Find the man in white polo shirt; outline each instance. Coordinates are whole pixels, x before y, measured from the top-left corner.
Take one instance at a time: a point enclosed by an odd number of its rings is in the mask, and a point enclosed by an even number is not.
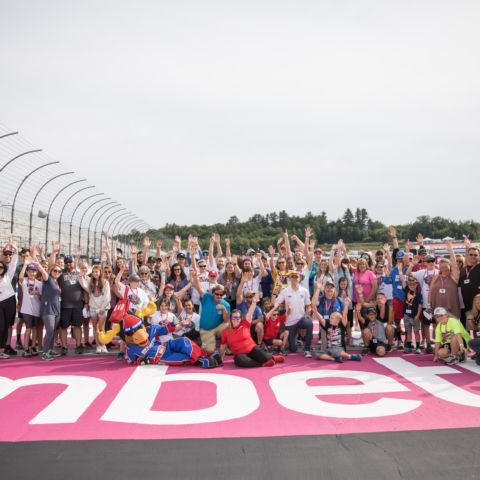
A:
[[[305,357],[311,358],[312,356],[310,351],[313,333],[313,324],[311,319],[305,318],[311,314],[311,303],[308,290],[300,286],[300,272],[296,271],[291,271],[289,275],[290,281],[290,286],[284,288],[276,299],[274,308],[268,313],[267,317],[275,313],[281,304],[285,302],[286,314],[286,319],[285,326],[289,333],[288,339],[290,352],[296,352],[297,348],[297,333],[299,329],[306,329],[306,338],[304,350]]]

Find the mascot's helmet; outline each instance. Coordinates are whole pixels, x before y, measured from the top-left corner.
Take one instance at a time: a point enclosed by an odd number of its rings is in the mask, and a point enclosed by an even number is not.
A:
[[[143,323],[141,319],[133,315],[127,314],[123,317],[123,328],[125,335],[133,335],[135,332],[143,327]]]

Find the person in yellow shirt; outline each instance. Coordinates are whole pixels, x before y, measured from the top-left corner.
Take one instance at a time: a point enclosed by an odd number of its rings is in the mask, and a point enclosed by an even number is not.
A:
[[[465,361],[467,350],[470,340],[470,336],[458,319],[449,315],[446,309],[442,307],[438,307],[434,310],[434,314],[437,324],[435,331],[435,342],[434,361],[443,360],[446,364],[451,365]]]

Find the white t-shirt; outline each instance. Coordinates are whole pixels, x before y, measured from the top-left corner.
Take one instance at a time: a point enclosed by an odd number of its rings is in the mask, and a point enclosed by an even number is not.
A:
[[[253,292],[258,293],[259,291],[260,282],[261,280],[259,275],[255,276],[257,277],[254,277],[243,284],[242,295],[242,296],[244,300],[247,293],[248,292]]]
[[[195,325],[195,330],[199,332],[200,326],[200,315],[195,312],[194,311],[191,315],[187,314],[185,310],[182,310],[182,311],[179,316],[181,321],[188,319]],[[186,328],[181,329],[185,331],[177,332],[177,333],[181,334],[185,333],[191,329],[190,327],[186,327]]]
[[[43,282],[36,280],[31,281],[25,278],[21,284],[22,292],[22,302],[21,306],[20,313],[30,315],[36,317],[40,317],[41,302],[40,301],[41,294],[42,292]]]
[[[131,287],[123,284],[120,284],[119,292],[122,299],[125,294],[125,290],[128,288],[127,298],[130,303],[130,310],[140,310],[146,307],[149,301],[148,297],[144,290],[141,288],[132,289]]]
[[[275,305],[278,305],[284,302],[288,313],[287,314],[285,325],[290,326],[294,325],[300,321],[305,315],[305,306],[311,305],[311,302],[308,290],[298,285],[297,290],[293,290],[291,286],[289,286],[283,289],[277,298]]]
[[[419,283],[421,288],[423,303],[423,307],[427,308],[428,304],[428,300],[429,290],[433,280],[440,272],[436,269],[429,270],[427,269],[422,269],[410,274],[415,277]]]

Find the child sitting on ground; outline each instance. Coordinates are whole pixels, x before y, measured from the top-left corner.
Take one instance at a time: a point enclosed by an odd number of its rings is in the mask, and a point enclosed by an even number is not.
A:
[[[288,340],[289,332],[285,328],[285,323],[286,315],[274,311],[271,315],[267,314],[265,317],[264,334],[263,341],[267,347],[277,347],[282,355],[287,355],[286,347]]]
[[[345,341],[346,328],[348,321],[348,308],[351,300],[347,297],[344,300],[343,313],[337,312],[333,312],[327,320],[318,312],[315,302],[313,304],[313,310],[314,314],[319,321],[321,325],[326,331],[326,335],[327,347],[326,351],[321,351],[317,353],[317,360],[327,360],[342,363],[346,360],[360,361],[362,359],[361,355],[346,353],[344,349]]]

